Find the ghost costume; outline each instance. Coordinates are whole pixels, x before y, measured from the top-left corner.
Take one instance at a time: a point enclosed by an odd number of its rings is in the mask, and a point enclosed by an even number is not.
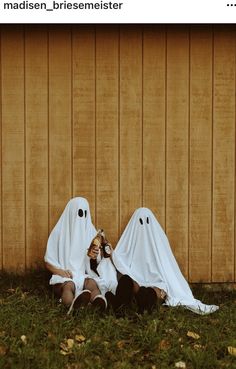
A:
[[[91,243],[92,239],[96,236],[97,232],[91,220],[89,205],[86,199],[79,197],[70,200],[66,206],[60,218],[51,233],[48,240],[44,261],[57,268],[65,270],[69,270],[73,273],[73,278],[67,278],[56,275],[52,275],[49,283],[52,285],[69,281],[73,281],[75,285],[77,294],[83,289],[85,278],[93,278],[96,282],[103,296],[109,290],[114,292],[117,285],[116,271],[110,259],[106,259],[99,256],[97,269],[99,276],[90,269],[90,259],[87,255],[87,251]]]
[[[167,294],[165,304],[169,306],[176,306],[181,305],[194,312],[200,314],[208,314],[217,310],[219,306],[211,305],[206,305],[194,298],[187,282],[181,272],[170,247],[167,237],[151,210],[144,208],[140,208],[135,211],[123,233],[112,255],[113,262],[120,273],[128,275],[141,286],[148,287],[157,287],[164,290]]]

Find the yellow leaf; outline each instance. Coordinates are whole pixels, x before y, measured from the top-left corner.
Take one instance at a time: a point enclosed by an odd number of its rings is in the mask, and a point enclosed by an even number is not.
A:
[[[205,347],[199,344],[194,344],[193,348],[194,346],[194,350],[195,348],[197,350],[202,349]]]
[[[22,342],[25,344],[27,344],[27,337],[24,335],[23,335],[20,337]]]
[[[82,335],[75,335],[75,340],[79,343],[81,343],[85,341],[87,339]]]
[[[28,294],[30,292],[25,292],[21,293],[21,299],[24,300]]]
[[[236,356],[236,347],[229,346],[228,349],[228,353],[231,355]]]
[[[63,350],[60,350],[60,354],[65,355],[63,356],[68,355],[71,353]]]
[[[178,362],[176,362],[175,365],[176,368],[186,369],[186,363],[182,361]]]
[[[187,334],[187,336],[192,338],[195,339],[199,339],[200,338],[200,334],[199,336],[198,334],[194,332],[188,331]]]
[[[71,349],[74,345],[74,340],[72,339],[67,339],[67,342],[66,340],[68,348]]]
[[[68,347],[65,343],[61,342],[60,345],[60,347],[63,351],[68,352],[69,351]]]

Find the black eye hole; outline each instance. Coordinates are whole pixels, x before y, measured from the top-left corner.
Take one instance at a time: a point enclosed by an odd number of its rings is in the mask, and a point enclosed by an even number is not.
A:
[[[85,219],[87,216],[87,210],[85,210]]]
[[[83,217],[83,210],[81,209],[79,209],[78,212],[79,217]]]
[[[143,224],[143,220],[140,218],[139,217],[139,221],[142,226]]]
[[[147,224],[149,224],[149,219],[148,216],[146,222],[147,220]]]

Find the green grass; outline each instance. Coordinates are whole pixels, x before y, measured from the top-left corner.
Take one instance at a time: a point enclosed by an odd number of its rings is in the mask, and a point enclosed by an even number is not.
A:
[[[181,308],[172,308],[162,307],[151,314],[137,315],[134,305],[120,317],[116,317],[114,313],[100,314],[90,308],[68,317],[65,308],[54,299],[48,286],[48,276],[45,271],[31,272],[24,276],[5,274],[0,274],[0,368],[9,369],[27,368],[34,369],[57,369],[112,368],[117,369],[140,368],[159,369],[175,368],[175,362],[184,361],[187,369],[195,369],[236,368],[236,357],[228,353],[228,346],[236,347],[236,291],[225,288],[217,291],[201,286],[193,286],[195,297],[201,299],[207,303],[215,303],[220,305],[220,311],[208,316],[200,316]],[[74,346],[64,355],[60,353],[62,343],[67,344],[69,338],[74,339]],[[201,338],[195,339],[187,336],[188,331],[197,333]],[[86,340],[81,343],[76,341],[76,335],[83,335]],[[22,335],[26,336],[26,341],[22,342]]]

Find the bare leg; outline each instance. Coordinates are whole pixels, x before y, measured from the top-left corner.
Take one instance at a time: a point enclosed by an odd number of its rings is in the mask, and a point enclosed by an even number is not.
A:
[[[136,293],[138,292],[140,287],[137,282],[136,283],[133,279],[133,290],[134,294],[138,294]]]
[[[157,295],[157,298],[163,301],[165,301],[166,296],[166,292],[165,291],[160,289],[157,287],[153,287],[153,288]]]
[[[96,283],[93,279],[89,278],[85,279],[84,285],[84,289],[86,289],[90,291],[91,293],[91,301],[93,301],[96,296],[100,294],[101,294],[101,293]]]
[[[68,305],[70,305],[74,297],[75,288],[74,283],[69,281],[70,282],[60,283],[53,285],[53,292],[56,298],[60,299],[61,298],[63,303],[67,306]]]
[[[75,291],[75,286],[73,282],[70,281],[65,283],[62,286],[62,292],[61,296],[63,304],[67,305],[65,306],[70,306],[73,300]]]

